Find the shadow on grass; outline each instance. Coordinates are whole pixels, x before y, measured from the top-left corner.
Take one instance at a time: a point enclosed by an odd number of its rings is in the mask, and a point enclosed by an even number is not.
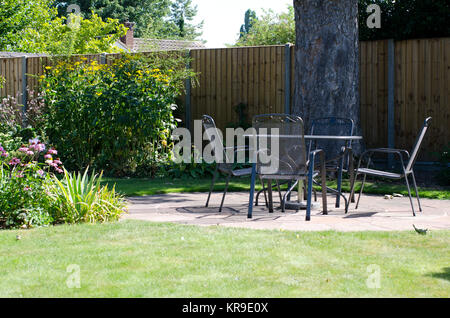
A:
[[[430,277],[444,279],[450,281],[450,267],[447,267],[442,269],[443,271],[439,273],[433,273],[426,275],[428,276],[432,276]]]

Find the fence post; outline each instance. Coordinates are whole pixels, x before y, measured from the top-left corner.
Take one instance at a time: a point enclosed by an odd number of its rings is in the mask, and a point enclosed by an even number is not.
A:
[[[23,55],[22,60],[22,106],[23,104],[22,113],[22,119],[23,117],[22,125],[25,127],[27,123],[26,115],[27,109],[27,98],[28,100],[27,91],[27,57]]]
[[[285,113],[290,115],[291,111],[290,107],[291,89],[291,53],[291,43],[290,45],[289,43],[285,45],[285,104]]]
[[[106,64],[106,53],[102,53],[100,57],[100,64]]]
[[[191,128],[191,78],[188,77],[185,81],[186,92],[185,97],[185,121],[186,127],[189,131]],[[191,66],[190,64],[191,52],[192,51],[188,50],[187,54],[187,58],[190,60],[186,63],[186,68],[189,70]]]
[[[393,39],[389,39],[388,42],[388,148],[395,148],[395,47]],[[388,167],[393,169],[394,161],[393,154],[388,154]]]

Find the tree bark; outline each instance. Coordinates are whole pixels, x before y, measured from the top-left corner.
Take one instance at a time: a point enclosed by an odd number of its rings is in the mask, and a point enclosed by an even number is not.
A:
[[[354,119],[356,128],[355,133],[360,134],[360,117],[359,94],[358,88],[359,80],[358,0],[294,0],[296,28],[295,69],[295,83],[293,113],[303,118],[307,132],[312,119],[322,117],[342,117]]]

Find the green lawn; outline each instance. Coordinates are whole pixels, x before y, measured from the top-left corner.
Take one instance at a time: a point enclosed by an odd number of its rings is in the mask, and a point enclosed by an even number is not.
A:
[[[0,231],[0,297],[304,297],[400,297],[450,297],[450,231],[432,231],[428,236],[421,236],[413,232],[364,232],[360,233],[260,231],[217,227],[201,227],[152,223],[140,221],[123,221],[116,224],[61,226],[23,231],[14,230]],[[380,289],[367,288],[368,269],[372,265],[380,266]],[[74,277],[66,269],[73,264],[80,266],[80,289],[69,289],[66,283]],[[16,240],[16,234],[21,234],[22,239]]]
[[[125,179],[105,178],[104,182],[110,185],[116,184],[116,189],[127,196],[138,196],[159,194],[166,193],[195,192],[208,192],[212,178],[188,179],[141,179],[137,178]],[[364,193],[385,195],[396,193],[408,195],[407,189],[405,185],[385,182],[367,182],[365,188]],[[419,188],[419,194],[421,198],[440,199],[450,199],[450,188],[444,188]],[[232,178],[230,184],[229,191],[249,191],[250,178]],[[215,186],[215,191],[223,191],[225,184],[225,179],[221,178]],[[348,181],[343,181],[343,191],[350,192],[350,187]],[[327,186],[336,187],[336,181],[330,181]],[[360,190],[360,182],[358,182],[355,190]],[[260,183],[258,182],[257,189],[260,189]]]

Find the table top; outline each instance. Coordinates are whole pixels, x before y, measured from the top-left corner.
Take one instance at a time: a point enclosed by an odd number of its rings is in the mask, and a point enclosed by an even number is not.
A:
[[[318,140],[322,139],[331,140],[361,140],[364,138],[361,136],[343,136],[323,135],[304,135],[304,138],[307,139],[313,140],[314,139]],[[290,138],[300,138],[303,136],[299,135],[281,135],[261,134],[256,135],[252,134],[247,134],[243,136],[246,137],[251,137],[255,136],[262,137],[269,137]]]

